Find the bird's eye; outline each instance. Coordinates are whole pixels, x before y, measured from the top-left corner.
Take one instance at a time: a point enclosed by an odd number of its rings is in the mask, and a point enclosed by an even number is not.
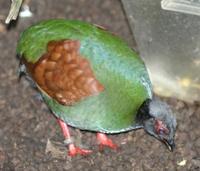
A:
[[[154,128],[157,134],[160,135],[169,134],[169,131],[166,125],[160,120],[155,120],[155,123]]]
[[[159,134],[162,135],[164,134],[164,129],[162,128],[159,129]]]

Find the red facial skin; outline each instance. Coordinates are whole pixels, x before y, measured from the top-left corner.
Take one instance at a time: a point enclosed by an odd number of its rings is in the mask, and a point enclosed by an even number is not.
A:
[[[157,134],[159,135],[165,133],[163,134],[168,134],[169,132],[169,131],[165,124],[160,120],[156,120],[155,123],[154,127]]]

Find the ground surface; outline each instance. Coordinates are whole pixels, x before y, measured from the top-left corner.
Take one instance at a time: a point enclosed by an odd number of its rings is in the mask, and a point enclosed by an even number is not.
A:
[[[169,171],[178,170],[200,170],[200,106],[199,104],[189,105],[183,102],[172,99],[165,99],[170,105],[177,116],[178,126],[176,137],[176,148],[173,153],[169,152],[164,145],[148,135],[142,130],[134,131],[122,134],[110,136],[121,148],[117,152],[107,149],[102,152],[98,152],[98,148],[95,144],[95,134],[87,132],[80,132],[72,128],[72,133],[76,135],[77,143],[81,143],[94,150],[94,154],[87,157],[81,157],[71,158],[67,156],[67,151],[62,143],[63,139],[58,126],[53,116],[49,114],[47,107],[36,98],[36,92],[32,89],[27,81],[23,79],[19,83],[17,76],[18,61],[15,57],[15,50],[19,33],[31,24],[43,19],[52,18],[74,18],[89,21],[103,26],[114,32],[127,40],[130,45],[134,46],[120,2],[117,0],[81,0],[77,1],[71,0],[61,0],[57,1],[53,0],[35,0],[30,2],[31,10],[35,16],[31,18],[21,18],[15,26],[6,30],[2,24],[0,24],[0,60],[0,81],[1,79],[0,88],[0,170],[5,171],[44,171],[48,170],[55,171],[63,171],[67,170],[80,171],[88,170],[119,171],[136,171],[149,170],[160,171],[165,170]],[[1,0],[0,5],[0,20],[2,20],[8,11],[10,1],[5,0]]]

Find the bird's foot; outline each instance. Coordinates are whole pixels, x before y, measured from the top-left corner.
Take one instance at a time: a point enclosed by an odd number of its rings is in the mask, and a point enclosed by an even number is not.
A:
[[[77,147],[73,144],[69,144],[68,149],[69,147],[69,150],[68,155],[72,157],[76,156],[77,155],[87,155],[93,152],[91,151],[93,150],[82,149],[78,147]]]
[[[115,143],[113,143],[111,139],[108,138],[105,134],[101,133],[97,133],[97,140],[99,144],[99,150],[102,151],[104,147],[105,146],[106,146],[112,149],[116,150],[118,147]]]
[[[91,150],[83,149],[80,148],[75,146],[73,142],[73,139],[71,137],[67,124],[63,121],[59,119],[57,119],[58,122],[61,128],[63,134],[65,138],[65,142],[64,140],[65,145],[67,145],[69,150],[68,155],[72,157],[78,155],[87,155],[93,152]]]

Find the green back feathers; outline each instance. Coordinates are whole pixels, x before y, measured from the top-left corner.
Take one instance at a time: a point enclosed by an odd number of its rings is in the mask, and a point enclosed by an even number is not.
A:
[[[52,40],[71,39],[80,41],[80,54],[89,60],[93,71],[96,77],[105,88],[105,91],[101,93],[97,96],[93,96],[79,102],[72,106],[64,106],[59,104],[54,100],[44,95],[44,99],[53,112],[68,123],[73,126],[83,129],[106,132],[119,132],[136,127],[135,117],[140,106],[146,99],[152,97],[151,83],[150,82],[149,77],[143,62],[133,50],[122,40],[116,36],[108,32],[88,23],[79,21],[71,20],[56,19],[52,20],[44,21],[29,28],[22,33],[17,48],[17,53],[24,56],[27,61],[34,63],[46,52],[47,43]]]

